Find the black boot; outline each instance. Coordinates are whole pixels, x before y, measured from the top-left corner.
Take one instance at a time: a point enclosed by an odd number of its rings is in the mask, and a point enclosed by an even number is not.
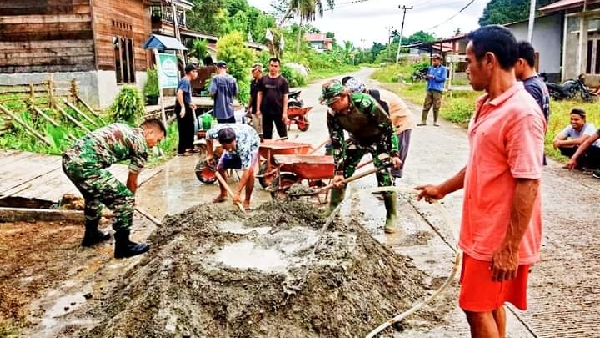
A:
[[[82,242],[82,246],[89,247],[99,243],[106,240],[110,239],[110,234],[104,231],[100,231],[98,228],[99,220],[97,219],[92,221],[88,220],[85,221],[85,231],[84,236]]]
[[[143,254],[149,250],[149,245],[143,244],[138,244],[129,240],[130,230],[119,230],[114,234],[115,239],[115,243],[114,258],[125,258]]]

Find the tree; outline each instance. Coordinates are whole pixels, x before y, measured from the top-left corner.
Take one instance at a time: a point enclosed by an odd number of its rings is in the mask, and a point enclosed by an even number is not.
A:
[[[481,17],[478,22],[480,26],[483,26],[493,24],[506,24],[527,19],[529,15],[530,0],[491,0],[486,6]],[[558,1],[559,0],[537,0],[536,5],[537,9]]]
[[[193,10],[187,12],[187,25],[193,30],[213,34],[217,33],[219,30],[219,22],[216,17],[220,10],[225,4],[225,0],[192,0],[194,6]]]
[[[409,44],[423,42],[431,42],[436,40],[435,36],[429,33],[423,31],[419,31],[414,33],[407,38],[404,38],[402,44],[403,46]]]
[[[315,21],[316,15],[323,16],[324,5],[323,0],[288,0],[288,6],[286,11],[283,15],[278,25],[280,27],[289,19],[290,15],[294,14],[300,17],[301,21]],[[330,9],[334,8],[335,0],[324,0],[326,1],[325,5]]]

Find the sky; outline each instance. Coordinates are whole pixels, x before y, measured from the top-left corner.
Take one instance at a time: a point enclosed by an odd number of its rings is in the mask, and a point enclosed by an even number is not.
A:
[[[359,2],[355,0],[336,0],[336,7],[332,10],[325,11],[323,17],[318,18],[311,24],[323,32],[334,32],[338,41],[351,41],[356,47],[370,47],[373,42],[387,42],[388,36],[388,28],[397,29],[400,33],[403,11],[398,7],[403,5],[412,9],[407,10],[404,25],[403,36],[409,36],[413,33],[422,30],[441,38],[453,36],[455,31],[459,29],[463,32],[468,32],[479,27],[477,22],[489,0],[407,0],[403,1],[383,0],[363,0]],[[271,13],[271,0],[248,0],[250,5]],[[461,13],[457,14],[461,9],[471,1],[474,2]],[[448,21],[453,15],[457,15]]]

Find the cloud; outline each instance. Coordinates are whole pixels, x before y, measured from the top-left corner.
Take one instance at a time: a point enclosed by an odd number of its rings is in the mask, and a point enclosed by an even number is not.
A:
[[[387,0],[371,0],[361,3],[354,3],[350,0],[336,0],[336,9],[325,11],[323,17],[315,20],[312,25],[323,31],[334,32],[338,41],[351,40],[355,45],[367,47],[374,42],[387,42],[388,36],[387,27],[392,26],[400,32],[402,17],[402,10],[398,8],[399,2]],[[449,37],[458,29],[465,33],[479,27],[477,22],[489,0],[475,0],[473,4],[451,20],[444,23],[447,19],[454,15],[471,0],[413,0],[409,3],[402,3],[413,9],[407,10],[405,21],[403,36],[408,36],[415,32],[422,30],[428,31],[438,37]],[[249,4],[266,11],[271,11],[270,0],[249,0]],[[441,23],[439,27],[431,28]]]

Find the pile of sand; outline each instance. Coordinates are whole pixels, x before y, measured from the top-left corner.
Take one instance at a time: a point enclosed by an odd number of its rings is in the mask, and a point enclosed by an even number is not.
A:
[[[92,300],[98,305],[88,313],[100,322],[93,329],[79,334],[90,337],[361,337],[400,310],[408,309],[424,295],[423,273],[414,267],[409,258],[395,254],[375,240],[356,223],[344,224],[338,219],[321,232],[326,217],[310,205],[298,202],[270,203],[246,216],[224,211],[212,206],[198,206],[178,215],[167,218],[162,226],[150,237],[153,247],[136,268],[126,274],[118,287],[106,297]],[[425,319],[426,314],[417,314],[415,319]]]

